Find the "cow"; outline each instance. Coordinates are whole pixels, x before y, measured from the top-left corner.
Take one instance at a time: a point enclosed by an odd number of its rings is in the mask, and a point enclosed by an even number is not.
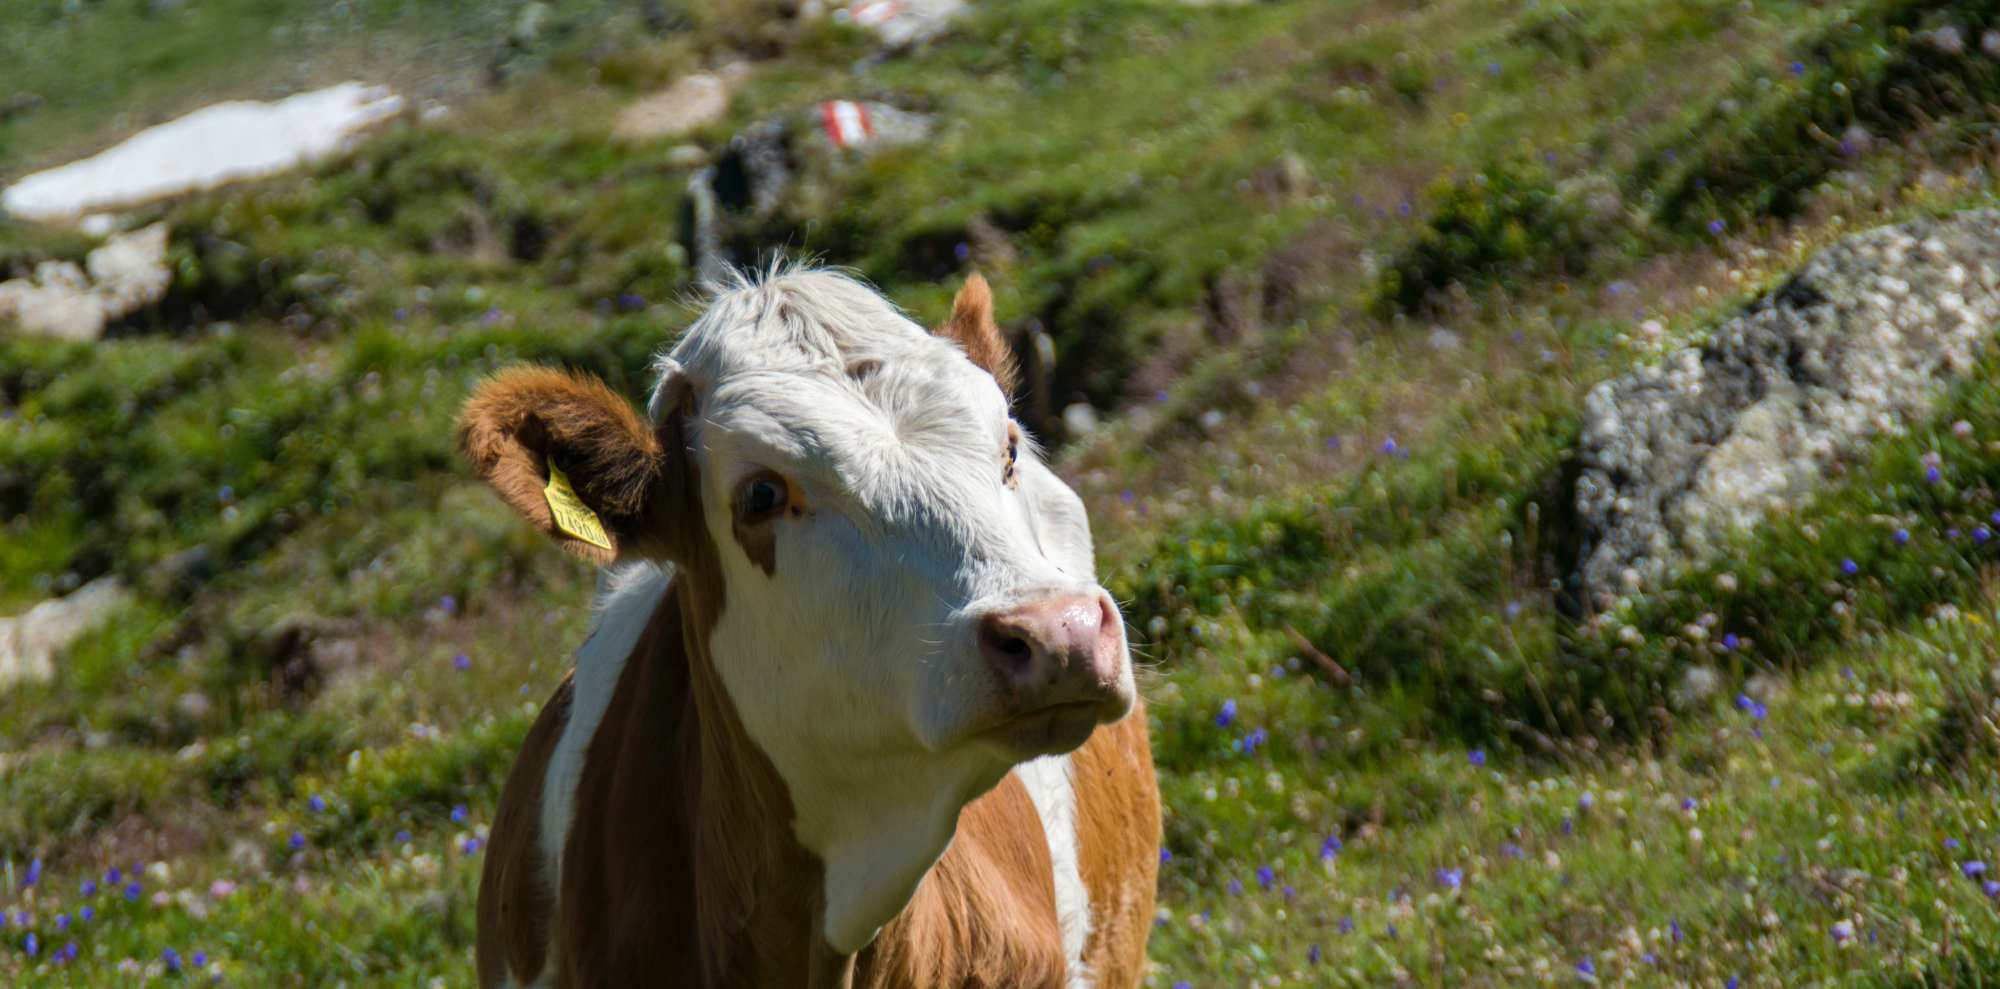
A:
[[[460,416],[459,445],[477,472],[524,519],[603,571],[590,634],[525,739],[494,818],[478,896],[476,962],[482,987],[770,987],[1122,989],[1143,978],[1161,841],[1158,793],[1123,620],[1096,573],[1085,509],[1008,413],[1015,366],[993,320],[991,289],[975,275],[959,291],[947,324],[930,334],[861,282],[832,270],[794,267],[733,276],[663,358],[644,420],[601,381],[546,367],[511,367],[480,386]]]

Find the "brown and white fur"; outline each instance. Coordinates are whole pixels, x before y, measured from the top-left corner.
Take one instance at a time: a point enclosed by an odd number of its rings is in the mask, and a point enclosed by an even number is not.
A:
[[[1153,902],[1161,820],[1146,731],[1119,612],[1097,580],[1082,502],[1045,467],[1009,417],[1003,387],[1012,375],[983,280],[968,281],[947,327],[928,335],[870,290],[836,273],[794,269],[726,290],[662,361],[648,424],[599,382],[545,369],[512,369],[483,386],[461,418],[461,445],[479,472],[528,521],[607,570],[592,633],[524,743],[494,822],[478,907],[478,970],[482,987],[1025,987],[1115,989],[1139,983]],[[554,460],[609,533],[608,552],[558,530],[542,493]]]

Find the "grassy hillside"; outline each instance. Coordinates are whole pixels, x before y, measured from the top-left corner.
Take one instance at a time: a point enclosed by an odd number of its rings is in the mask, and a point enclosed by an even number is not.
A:
[[[63,161],[179,108],[359,75],[454,107],[441,121],[400,120],[314,171],[141,210],[172,225],[170,297],[90,346],[0,334],[0,614],[118,573],[139,601],[64,657],[57,681],[0,693],[0,972],[17,985],[92,984],[199,969],[238,985],[468,985],[479,843],[515,746],[582,636],[593,575],[530,534],[455,461],[447,427],[467,391],[493,366],[528,359],[590,370],[637,399],[647,359],[693,317],[685,142],[729,168],[731,137],[763,120],[783,127],[794,173],[780,208],[732,215],[728,242],[744,261],[782,247],[853,267],[925,321],[940,319],[964,272],[984,271],[1031,373],[1016,407],[1091,507],[1102,563],[1143,655],[1168,819],[1154,984],[1970,985],[1998,978],[1993,778],[2000,744],[1998,543],[1980,537],[2000,456],[2000,369],[1981,364],[1912,429],[1853,460],[1820,498],[1730,546],[1716,564],[1604,610],[1575,580],[1574,453],[1585,390],[1690,339],[1848,230],[1992,203],[1993,5],[1904,2],[1270,3],[1243,6],[990,0],[931,45],[886,55],[851,25],[783,4],[423,6],[193,3],[22,5],[0,49],[26,99],[0,119],[0,175]],[[616,110],[685,71],[753,60],[727,120],[680,140],[629,144],[610,136]],[[929,143],[862,156],[820,144],[810,114],[820,98],[870,98],[935,117]],[[82,255],[81,234],[0,221],[0,268]],[[1066,434],[1063,407],[1095,407],[1103,427]]]

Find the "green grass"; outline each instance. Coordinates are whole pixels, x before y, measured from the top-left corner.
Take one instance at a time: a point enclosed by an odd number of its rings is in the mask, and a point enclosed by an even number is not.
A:
[[[693,315],[678,171],[661,147],[612,139],[615,109],[687,68],[751,54],[762,62],[725,121],[684,139],[718,150],[749,121],[787,119],[799,168],[784,210],[734,226],[745,252],[782,245],[857,269],[920,319],[940,319],[963,272],[982,266],[1020,349],[1045,330],[1057,360],[1031,374],[1018,409],[1090,505],[1106,581],[1124,604],[1145,673],[1168,827],[1151,985],[1510,985],[1544,980],[1652,985],[1975,985],[1999,979],[2000,919],[1962,862],[1992,863],[1999,645],[1989,480],[2000,468],[2000,366],[1981,364],[1921,423],[1848,463],[1839,482],[1669,585],[1601,615],[1572,582],[1579,537],[1569,510],[1580,398],[1594,383],[1687,340],[1847,229],[1990,203],[1982,5],[1617,0],[1601,4],[984,2],[945,40],[884,59],[853,29],[756,4],[555,4],[536,38],[515,38],[515,8],[219,3],[22,5],[0,39],[5,82],[44,101],[0,122],[0,172],[49,165],[208,99],[366,76],[457,107],[441,125],[400,121],[315,170],[142,210],[131,221],[169,223],[174,283],[165,302],[92,347],[0,335],[0,614],[108,572],[128,580],[139,602],[66,653],[57,680],[0,692],[0,982],[102,985],[199,952],[232,985],[469,985],[477,845],[519,738],[582,637],[592,574],[527,531],[457,464],[448,423],[478,376],[506,361],[547,361],[597,373],[636,401],[647,361]],[[880,98],[938,115],[932,144],[862,158],[816,146],[809,112],[828,97]],[[82,256],[81,234],[0,221],[0,266]],[[1096,435],[1066,437],[1054,417],[1077,400],[1108,414]],[[1825,145],[1854,122],[1870,128],[1866,148]],[[1950,18],[1966,53],[1925,40]]]

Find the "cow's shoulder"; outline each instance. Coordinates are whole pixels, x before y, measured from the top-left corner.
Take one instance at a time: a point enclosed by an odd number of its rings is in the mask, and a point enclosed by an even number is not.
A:
[[[555,898],[540,839],[544,781],[549,760],[568,723],[574,691],[573,675],[565,676],[530,728],[506,782],[490,833],[494,843],[487,849],[477,907],[478,976],[481,987],[531,984],[541,977],[548,966]]]

